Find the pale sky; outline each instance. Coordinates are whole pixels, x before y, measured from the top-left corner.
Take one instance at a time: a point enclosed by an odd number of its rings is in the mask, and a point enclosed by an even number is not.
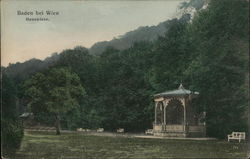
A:
[[[23,62],[32,58],[43,59],[56,52],[60,53],[62,50],[72,48],[79,45],[89,48],[96,42],[106,40],[110,40],[129,31],[131,31],[141,26],[149,26],[156,25],[161,22],[174,17],[177,11],[177,7],[182,0],[161,0],[156,1],[146,0],[135,1],[129,0],[117,1],[113,0],[91,1],[76,0],[66,1],[51,1],[31,0],[27,1],[1,0],[1,65],[6,66],[10,63]],[[42,15],[34,15],[36,10],[45,12],[47,10],[59,12],[59,15],[52,16]],[[50,21],[32,21],[34,22],[26,21],[26,17],[33,18],[48,18]],[[18,15],[17,11],[22,11],[33,12],[33,15]]]

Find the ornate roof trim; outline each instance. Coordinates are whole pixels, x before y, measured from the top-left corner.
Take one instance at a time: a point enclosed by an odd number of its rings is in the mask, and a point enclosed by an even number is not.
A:
[[[188,90],[184,88],[182,84],[180,84],[180,87],[179,85],[178,89],[168,91],[160,93],[154,95],[155,98],[162,97],[167,97],[180,96],[191,95],[195,95],[195,96],[199,95],[199,92],[193,91]]]

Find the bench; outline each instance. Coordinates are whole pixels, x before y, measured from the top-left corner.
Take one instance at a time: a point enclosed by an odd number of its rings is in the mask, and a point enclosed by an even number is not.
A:
[[[77,131],[80,132],[78,131],[83,131],[83,129],[81,128],[77,128],[76,132]]]
[[[104,128],[99,128],[98,127],[97,132],[104,132]]]
[[[117,133],[124,133],[124,129],[123,128],[119,128],[118,130],[117,128]]]
[[[90,132],[92,130],[88,129],[79,128],[78,127],[76,131],[81,132]]]
[[[147,129],[145,132],[145,134],[153,134],[153,129]]]
[[[228,137],[228,142],[231,140],[229,139],[234,140],[239,140],[240,143],[242,141],[240,140],[245,140],[245,132],[232,132],[232,134],[229,134]]]

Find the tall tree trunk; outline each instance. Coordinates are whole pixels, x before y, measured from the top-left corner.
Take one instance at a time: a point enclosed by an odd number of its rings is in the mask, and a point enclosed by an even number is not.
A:
[[[56,114],[56,119],[55,123],[56,131],[56,135],[60,135],[60,118],[59,114]]]

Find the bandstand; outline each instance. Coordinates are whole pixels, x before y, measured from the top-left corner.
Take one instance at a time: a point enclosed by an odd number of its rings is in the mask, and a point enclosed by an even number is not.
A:
[[[205,122],[201,122],[201,118],[205,118],[205,112],[198,114],[195,107],[191,105],[193,99],[198,97],[199,92],[193,92],[184,88],[182,84],[180,84],[179,88],[175,90],[168,91],[154,95],[155,107],[155,120],[153,126],[153,134],[156,136],[180,137],[204,137],[206,134],[206,126]]]

